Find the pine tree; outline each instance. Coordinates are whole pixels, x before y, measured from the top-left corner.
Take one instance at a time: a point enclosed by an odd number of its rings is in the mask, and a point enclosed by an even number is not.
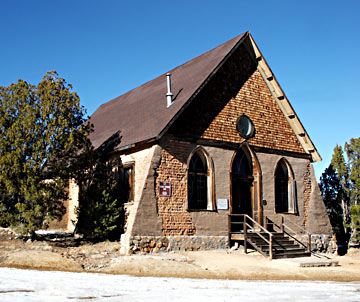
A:
[[[343,150],[341,146],[336,145],[331,161],[331,165],[336,172],[338,180],[342,188],[341,196],[339,196],[342,205],[344,217],[343,216],[345,225],[349,225],[351,221],[350,206],[351,208],[350,191],[351,193],[350,185],[349,172],[349,168],[345,160],[344,154]]]
[[[348,161],[349,170],[348,175],[349,173],[350,185],[350,197],[353,205],[360,205],[360,138],[356,139],[352,138],[349,143],[345,143],[345,149]]]
[[[83,155],[86,159],[83,172],[79,173],[76,179],[80,187],[78,214],[78,220],[76,226],[76,232],[83,235],[86,239],[98,241],[106,239],[115,240],[119,239],[123,230],[124,212],[121,188],[119,181],[118,171],[121,167],[120,160],[108,158],[108,154],[100,150],[94,151],[91,146]]]
[[[352,238],[351,240],[356,243],[360,243],[360,138],[352,138],[349,143],[345,143],[345,150],[347,155],[348,161],[349,170],[350,186],[350,193],[351,207],[350,212],[351,216]]]
[[[344,247],[344,249],[339,249],[339,254],[345,254],[347,245],[349,237],[345,230],[347,230],[344,224],[344,211],[342,203],[343,198],[344,194],[343,188],[339,180],[336,170],[334,170],[332,165],[330,164],[328,168],[326,168],[324,172],[320,178],[320,188],[323,199],[326,207],[330,222],[334,231],[336,238],[337,243],[339,247]]]
[[[89,129],[84,123],[85,109],[80,105],[78,95],[72,91],[72,87],[62,78],[58,77],[57,72],[48,72],[37,86],[32,85],[22,80],[7,87],[0,87],[0,226],[16,225],[25,231],[33,231],[44,226],[49,221],[53,219],[60,219],[64,213],[62,201],[67,198],[65,187],[67,186],[73,165],[72,164],[76,159],[88,134]]]
[[[360,242],[360,155],[360,138],[352,138],[349,143],[345,143],[346,158],[345,159],[343,147],[336,145],[329,168],[326,169],[320,180],[320,186],[323,196],[325,204],[328,210],[330,219],[337,237],[342,235],[338,232],[341,228],[338,219],[343,221],[344,230],[346,241],[346,245],[350,240],[356,242]],[[342,211],[338,210],[341,205]]]

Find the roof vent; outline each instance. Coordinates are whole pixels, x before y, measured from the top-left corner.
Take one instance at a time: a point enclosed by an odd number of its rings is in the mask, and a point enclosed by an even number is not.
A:
[[[166,74],[167,80],[167,92],[166,96],[167,100],[167,107],[168,107],[172,104],[173,100],[173,94],[171,92],[171,74],[169,73]]]

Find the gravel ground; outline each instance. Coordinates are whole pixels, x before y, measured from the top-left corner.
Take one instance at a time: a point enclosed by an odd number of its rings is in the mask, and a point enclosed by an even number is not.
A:
[[[252,252],[245,255],[242,250],[223,250],[188,252],[164,253],[142,255],[120,256],[120,242],[102,242],[94,244],[69,238],[38,240],[33,242],[16,239],[14,234],[6,230],[0,230],[0,267],[7,267],[43,270],[52,270],[78,272],[91,272],[117,274],[126,274],[136,276],[144,276],[225,279],[258,280],[310,280],[333,281],[360,281],[360,249],[351,249],[346,256],[337,256],[330,254],[311,256],[317,259],[330,259],[338,261],[339,265],[328,267],[299,267],[290,262],[276,260],[270,261],[256,252]]]

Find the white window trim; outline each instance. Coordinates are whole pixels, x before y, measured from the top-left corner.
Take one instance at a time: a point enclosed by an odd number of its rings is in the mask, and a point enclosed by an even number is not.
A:
[[[189,164],[192,158],[195,153],[201,153],[205,158],[207,166],[207,205],[206,209],[193,209],[189,208],[189,198],[187,193],[187,209],[190,211],[213,211],[217,208],[215,208],[214,197],[214,166],[210,156],[204,148],[200,146],[197,146],[190,154],[188,158],[187,165],[187,178],[188,180],[188,176]]]

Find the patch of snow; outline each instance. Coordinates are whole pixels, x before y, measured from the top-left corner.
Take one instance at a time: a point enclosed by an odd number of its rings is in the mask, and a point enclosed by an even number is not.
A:
[[[23,301],[81,301],[87,299],[98,301],[152,301],[160,299],[179,301],[227,301],[231,300],[252,301],[320,301],[336,301],[347,302],[360,300],[360,282],[318,282],[296,281],[257,281],[235,280],[190,279],[172,278],[138,277],[123,275],[115,275],[88,273],[77,273],[50,271],[23,270],[7,268],[0,268],[0,301],[6,302]]]
[[[45,236],[52,236],[65,237],[69,237],[74,236],[74,233],[61,232],[48,230],[38,230],[34,232],[38,235]]]

